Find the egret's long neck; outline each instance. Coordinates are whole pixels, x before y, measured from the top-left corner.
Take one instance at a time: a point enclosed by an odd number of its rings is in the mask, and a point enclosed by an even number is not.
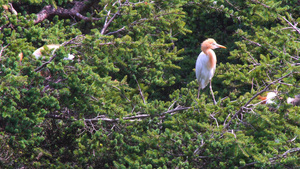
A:
[[[208,55],[209,59],[209,66],[208,64],[209,68],[214,68],[216,65],[217,61],[215,53],[212,49],[207,49],[202,51],[207,55]]]

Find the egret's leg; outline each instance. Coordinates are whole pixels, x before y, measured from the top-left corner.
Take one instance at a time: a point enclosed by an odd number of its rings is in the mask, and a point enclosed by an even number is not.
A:
[[[211,79],[210,82],[210,89],[214,103],[215,106],[217,103],[214,96],[211,83]]]
[[[199,99],[200,93],[200,83],[198,89],[198,94],[197,99]]]

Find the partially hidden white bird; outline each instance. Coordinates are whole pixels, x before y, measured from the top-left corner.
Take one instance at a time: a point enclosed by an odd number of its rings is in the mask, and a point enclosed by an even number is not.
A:
[[[33,52],[33,54],[36,58],[37,59],[42,56],[42,50],[45,50],[44,46],[43,46],[39,48]],[[58,44],[49,44],[51,45],[46,45],[49,50],[54,49],[52,52],[52,56],[58,48],[62,46]],[[75,56],[71,54],[68,54],[68,57],[65,57],[64,60],[73,60]]]
[[[288,97],[287,102],[289,104],[293,104],[295,106],[300,106],[300,94],[296,95],[295,98],[292,98]]]
[[[217,60],[215,52],[214,53],[213,49],[220,48],[225,48],[226,50],[226,47],[219,44],[213,39],[211,38],[209,38],[202,42],[201,47],[202,52],[199,55],[197,59],[195,67],[196,71],[196,77],[199,84],[198,93],[198,97],[196,98],[199,98],[200,93],[200,89],[204,89],[210,82],[210,89],[213,99],[215,105],[216,103],[211,85],[211,81],[214,75],[216,67]]]
[[[277,96],[277,93],[273,92],[268,92],[266,97],[263,97],[259,95],[258,98],[258,99],[262,100],[261,103],[264,104],[272,104],[276,103],[272,100]]]

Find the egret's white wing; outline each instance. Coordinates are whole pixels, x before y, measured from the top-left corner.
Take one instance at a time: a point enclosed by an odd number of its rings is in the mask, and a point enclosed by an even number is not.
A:
[[[201,52],[198,57],[196,62],[196,66],[195,71],[196,69],[196,77],[199,84],[202,89],[206,87],[208,85],[209,81],[210,80],[211,80],[213,76],[215,71],[215,67],[211,68],[210,67],[208,63],[209,63],[209,56],[207,55],[203,52]]]

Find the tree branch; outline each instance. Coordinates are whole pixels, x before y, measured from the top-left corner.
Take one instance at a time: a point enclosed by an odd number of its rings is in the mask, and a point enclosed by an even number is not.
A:
[[[125,26],[123,26],[123,27],[116,31],[107,33],[106,35],[111,35],[122,31],[125,30]]]
[[[288,153],[291,153],[300,151],[300,148],[293,148],[289,150],[288,150],[284,153],[275,157],[271,158],[269,158],[269,160],[271,163],[280,158],[284,158]],[[250,166],[254,165],[254,164],[258,163],[256,160],[255,162],[249,163],[244,166],[238,168],[240,169]]]
[[[47,18],[52,15],[56,15],[64,17],[67,17],[74,16],[78,18],[83,20],[88,21],[100,20],[102,18],[96,18],[83,16],[83,15],[79,13],[89,8],[94,5],[97,1],[84,0],[85,1],[74,1],[74,6],[70,9],[66,9],[61,7],[57,7],[55,8],[54,6],[50,5],[45,6],[38,14],[37,12],[37,17],[34,21],[35,24],[39,23],[46,19]]]
[[[110,14],[110,10],[108,13],[106,18],[105,23],[101,31],[101,33],[103,36],[105,32],[110,24],[116,17],[116,16],[120,14],[120,7],[117,12],[111,17],[109,21],[107,21],[108,18]],[[115,4],[114,2],[113,7]]]
[[[300,29],[296,27],[296,24],[294,25],[290,22],[284,17],[280,15],[279,15],[282,19],[286,21],[291,27],[292,25],[293,30],[294,28],[300,35]]]
[[[0,60],[2,55],[2,54],[5,48],[7,48],[10,44],[7,45],[3,47],[1,43],[0,57]]]
[[[264,7],[269,9],[270,7],[267,5],[263,3],[258,1],[259,0],[250,0],[253,2],[257,4],[259,4],[263,6],[264,6]]]
[[[117,122],[121,120],[120,118],[116,118],[116,119],[109,118],[104,115],[101,115],[91,119],[84,119],[85,122],[98,122],[100,120],[108,122]],[[177,106],[176,108],[162,113],[160,114],[155,115],[156,117],[158,116],[162,118],[164,118],[166,114],[168,114],[173,115],[177,113],[174,113],[179,111],[186,110],[187,110],[191,108],[192,107],[187,107]],[[151,117],[151,115],[149,114],[138,114],[138,115],[126,117],[123,117],[122,120],[132,120],[130,121],[138,120],[142,120],[140,119]],[[68,119],[70,118],[61,115],[48,114],[44,117],[48,118],[59,119]],[[75,119],[76,121],[80,119]]]
[[[138,86],[140,94],[142,98],[144,104],[146,104],[142,91],[138,82],[136,78],[135,79],[135,80]]]

